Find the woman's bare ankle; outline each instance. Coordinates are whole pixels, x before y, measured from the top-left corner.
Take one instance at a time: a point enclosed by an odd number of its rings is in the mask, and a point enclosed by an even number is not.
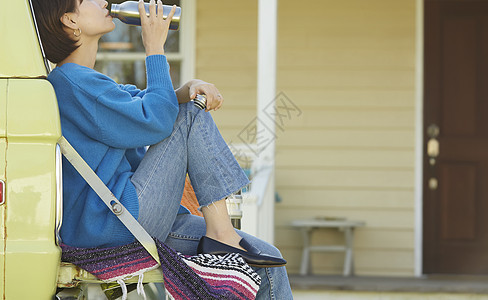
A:
[[[241,237],[237,233],[231,223],[227,210],[225,199],[212,203],[211,205],[202,207],[202,212],[205,219],[206,225],[206,236],[228,245],[239,249],[244,250],[239,244]]]
[[[206,236],[213,239],[225,244],[245,251],[239,244],[240,240],[242,239],[235,231],[227,232],[214,232],[216,231],[211,232],[207,231]]]

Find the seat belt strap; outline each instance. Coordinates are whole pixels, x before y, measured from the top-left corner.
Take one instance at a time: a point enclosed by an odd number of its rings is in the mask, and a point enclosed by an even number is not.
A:
[[[100,198],[107,206],[119,219],[141,244],[157,262],[160,266],[160,262],[156,246],[154,240],[114,195],[97,175],[69,143],[64,136],[62,136],[58,141],[62,153],[78,172],[97,194]]]

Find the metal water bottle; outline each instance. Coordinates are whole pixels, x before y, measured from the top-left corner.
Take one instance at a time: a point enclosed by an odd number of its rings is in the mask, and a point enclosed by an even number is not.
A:
[[[110,15],[113,17],[117,18],[123,22],[130,25],[136,25],[140,26],[141,23],[138,6],[138,1],[126,1],[119,4],[111,4]],[[169,29],[174,30],[178,30],[180,21],[181,13],[181,7],[176,7],[175,13],[171,21]],[[163,17],[167,18],[173,6],[163,5]],[[149,16],[149,3],[144,3],[147,16]],[[157,3],[156,5],[156,12],[157,10]]]

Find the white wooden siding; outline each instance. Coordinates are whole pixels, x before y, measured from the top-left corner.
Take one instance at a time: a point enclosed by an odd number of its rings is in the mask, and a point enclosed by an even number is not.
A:
[[[365,221],[367,226],[356,231],[356,273],[360,275],[414,275],[414,226],[415,72],[415,0],[318,0],[303,2],[280,0],[279,7],[277,91],[282,92],[301,110],[301,115],[287,118],[283,131],[277,131],[276,176],[276,188],[283,202],[276,204],[276,244],[289,261],[288,270],[292,273],[298,273],[300,260],[301,236],[288,225],[293,219],[326,216],[344,217]],[[235,1],[199,0],[197,4],[197,77],[215,83],[226,99],[225,108],[213,114],[227,142],[238,142],[238,135],[256,116],[257,34],[257,1]],[[313,254],[315,273],[341,273],[343,254]],[[314,235],[314,242],[321,240],[335,242],[342,240],[340,233],[324,230]]]

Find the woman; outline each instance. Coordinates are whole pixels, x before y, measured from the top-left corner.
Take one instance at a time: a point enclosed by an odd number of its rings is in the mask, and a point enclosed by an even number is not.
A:
[[[270,299],[292,299],[291,291],[284,266],[285,262],[276,248],[256,238],[234,229],[227,213],[225,198],[248,184],[248,180],[220,135],[208,111],[217,110],[222,106],[223,98],[215,86],[200,80],[192,80],[174,92],[169,74],[169,66],[164,55],[164,46],[174,8],[166,20],[156,12],[154,0],[150,1],[150,16],[145,17],[143,0],[139,1],[142,27],[142,38],[146,53],[147,88],[142,91],[131,85],[119,85],[109,78],[93,70],[100,37],[113,30],[115,26],[107,8],[108,2],[100,0],[32,0],[40,34],[47,58],[58,66],[47,76],[55,90],[58,100],[63,134],[123,204],[150,234],[183,254],[239,252],[250,265],[255,267],[263,280],[257,298]],[[134,241],[133,236],[105,206],[69,163],[63,165],[64,191],[64,221],[60,234],[65,244],[78,247],[106,247],[123,245]],[[179,205],[187,172],[190,178],[204,217],[192,216]],[[205,94],[207,98],[207,110],[202,112],[189,101],[198,94]],[[162,11],[162,2],[158,0],[158,11]],[[145,145],[152,145],[146,153]]]

